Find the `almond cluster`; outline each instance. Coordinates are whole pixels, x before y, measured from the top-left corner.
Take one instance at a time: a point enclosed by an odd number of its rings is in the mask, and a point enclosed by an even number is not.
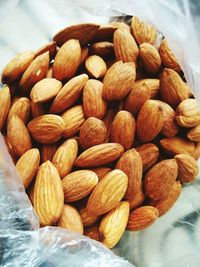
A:
[[[193,182],[198,172],[197,160],[200,156],[200,111],[175,57],[164,38],[156,48],[157,30],[136,17],[132,17],[131,26],[122,22],[113,22],[107,25],[87,24],[73,25],[62,30],[53,37],[53,41],[45,45],[36,51],[26,51],[19,54],[5,66],[1,79],[5,85],[0,91],[0,128],[9,152],[37,215],[41,226],[54,225],[75,231],[101,242],[110,249],[117,244],[125,230],[138,231],[148,227],[173,206],[181,193],[182,184]]]

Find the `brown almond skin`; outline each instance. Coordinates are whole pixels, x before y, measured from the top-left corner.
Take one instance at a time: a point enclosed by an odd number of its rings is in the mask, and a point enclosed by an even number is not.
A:
[[[9,121],[11,117],[15,114],[16,115],[23,121],[25,125],[28,123],[30,116],[30,102],[29,98],[25,97],[20,97],[13,103],[10,109],[8,116],[8,121]]]
[[[85,64],[86,69],[89,75],[94,78],[98,79],[103,78],[107,70],[107,67],[105,62],[100,56],[96,55],[91,55],[86,59]]]
[[[13,115],[10,119],[7,126],[7,133],[8,141],[10,144],[14,153],[17,157],[21,157],[26,151],[32,148],[32,144],[30,136],[28,131],[22,120],[16,115]]]
[[[90,117],[95,117],[99,119],[101,119],[105,116],[107,109],[107,104],[105,100],[104,100],[102,96],[103,88],[103,83],[97,80],[91,79],[85,83],[85,85],[83,91],[83,107],[84,113],[87,118]]]
[[[98,176],[93,172],[89,170],[78,170],[80,171],[76,171],[72,172],[63,178],[62,182],[64,193],[65,202],[73,202],[82,199],[87,196],[91,193],[98,182]]]
[[[122,21],[114,21],[109,24],[111,25],[117,29],[119,29],[127,31],[130,33],[131,30],[129,25]]]
[[[16,161],[16,156],[14,152],[8,139],[6,135],[3,134],[4,141],[7,148],[8,152],[9,153],[14,164],[16,164],[17,160]]]
[[[136,208],[140,207],[145,200],[145,195],[142,188],[142,183],[141,186],[139,190],[132,198],[128,199],[130,205],[130,209],[132,210]]]
[[[60,139],[65,129],[65,127],[64,120],[59,116],[57,115],[47,114],[35,118],[28,123],[28,129],[32,137],[38,142],[43,144],[47,144],[54,143]]]
[[[178,178],[181,182],[182,183],[189,183],[194,181],[198,173],[198,165],[196,160],[191,156],[187,154],[179,154],[175,156],[176,161],[178,165]]]
[[[104,41],[105,42],[101,42],[93,43],[95,44],[91,45],[90,50],[90,54],[95,55],[97,55],[104,58],[105,57],[112,57],[114,54],[113,43]]]
[[[40,161],[40,157],[39,150],[35,148],[34,148],[25,152],[18,160],[16,164],[16,168],[20,178],[25,188],[27,188],[31,182],[35,175],[39,166]]]
[[[136,150],[140,155],[142,162],[143,166],[143,170],[144,172],[151,168],[152,167],[157,163],[159,156],[159,149],[155,144],[151,143],[147,143],[139,146],[135,148]]]
[[[79,137],[79,144],[80,144],[82,148],[86,149],[95,145],[101,144],[105,141],[107,133],[107,129],[103,121],[100,120],[94,117],[90,117],[85,121],[81,127]]]
[[[34,103],[32,100],[30,104],[31,106],[31,114],[33,118],[36,118],[37,117],[45,114],[45,110],[44,106],[40,103]]]
[[[144,104],[140,110],[137,119],[137,135],[140,141],[140,142],[144,143],[152,141],[160,132],[163,126],[164,121],[163,110],[160,104],[153,100],[149,100],[144,103]]]
[[[197,161],[199,159],[200,155],[200,142],[196,142],[194,147],[194,151],[193,151],[192,155]]]
[[[52,144],[46,144],[48,145],[43,144],[41,148],[41,153],[42,161],[43,163],[47,161],[47,160],[52,161],[53,158],[59,146],[59,144],[58,143],[54,143]]]
[[[170,138],[165,138],[161,140],[160,139],[160,144],[164,151],[171,155],[182,154],[182,153],[192,155],[194,152],[195,146],[194,142],[190,141],[191,140],[184,139],[180,137],[172,137]]]
[[[113,170],[104,177],[97,185],[89,197],[87,204],[87,210],[92,214],[97,215],[101,215],[105,213],[110,211],[118,206],[124,195],[126,191],[128,183],[128,178],[126,174],[120,170]]]
[[[20,77],[30,64],[33,60],[35,56],[34,52],[30,51],[25,51],[23,52],[22,52],[17,55],[10,61],[8,63],[3,69],[1,79],[2,83],[8,83],[12,82],[16,80]]]
[[[79,155],[79,156],[75,162],[75,166],[80,167],[95,167],[102,166],[111,162],[112,162],[121,156],[124,150],[122,145],[115,143],[104,143],[106,144],[102,144],[91,147],[83,152],[83,153]]]
[[[84,229],[84,235],[88,237],[97,241],[100,241],[99,226],[91,226],[93,227],[88,227]]]
[[[200,142],[200,125],[199,125],[195,127],[190,130],[187,135],[188,139],[189,139],[196,142]]]
[[[99,216],[92,215],[92,214],[88,212],[86,207],[82,208],[79,211],[83,224],[84,227],[87,227],[93,225],[99,220]]]
[[[95,36],[94,41],[112,41],[113,39],[113,35],[116,29],[116,27],[111,23],[109,24],[104,24],[100,25],[100,26],[97,31]]]
[[[181,181],[176,181],[174,184],[167,197],[163,199],[156,201],[150,201],[149,205],[150,205],[156,208],[159,212],[159,217],[163,215],[169,211],[172,208],[179,197],[181,193],[182,189],[180,182]]]
[[[84,74],[82,74],[74,77],[66,83],[58,93],[52,103],[50,110],[51,113],[59,114],[59,113],[63,112],[72,106],[81,95],[84,86],[88,79],[88,75]]]
[[[108,173],[112,171],[113,170],[109,167],[99,167],[95,168],[92,168],[91,170],[96,173],[99,179],[99,181],[103,179],[104,176]]]
[[[145,190],[145,194],[149,197],[154,200],[159,200],[167,197],[177,177],[178,173],[178,166],[175,159],[170,159],[168,160],[163,160],[153,166],[153,168],[149,170],[145,177],[144,184]]]
[[[112,124],[114,118],[117,113],[117,109],[113,110],[115,109],[109,109],[106,114],[104,118],[103,119],[104,122],[106,126],[107,130],[107,134],[106,139],[110,137],[110,135]]]
[[[136,129],[135,120],[133,116],[130,112],[122,110],[117,113],[112,123],[111,132],[111,142],[121,144],[124,148],[124,150],[126,150],[130,149],[134,142],[135,132]]]
[[[88,47],[82,47],[81,49],[81,53],[80,66],[84,63],[87,58],[89,54],[89,50]]]
[[[148,227],[154,223],[158,217],[159,215],[159,213],[157,209],[151,206],[142,206],[132,211],[130,214],[127,226],[127,230],[132,231],[139,231],[144,229]]]
[[[7,116],[9,112],[11,105],[11,99],[10,90],[8,86],[3,87],[0,91],[0,129],[1,131],[3,127],[7,118]]]
[[[50,60],[52,60],[55,56],[57,52],[56,43],[57,42],[50,42],[46,44],[41,47],[35,51],[35,57],[36,57],[48,51],[49,52]]]

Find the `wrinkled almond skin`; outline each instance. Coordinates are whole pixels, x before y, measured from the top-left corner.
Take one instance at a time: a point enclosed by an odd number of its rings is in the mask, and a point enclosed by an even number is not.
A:
[[[17,160],[16,161],[16,156],[8,139],[6,135],[3,134],[4,141],[8,151],[14,164],[16,164]]]
[[[106,139],[110,137],[110,135],[112,124],[114,118],[117,113],[117,109],[113,110],[114,109],[109,109],[106,114],[104,118],[103,119],[104,122],[106,126],[107,130],[107,134]]]
[[[54,78],[45,78],[35,84],[32,89],[30,95],[31,98],[34,103],[39,103],[46,102],[50,100],[56,96],[62,87],[62,83]]]
[[[149,204],[154,207],[159,211],[159,217],[163,215],[169,211],[172,208],[179,197],[181,193],[182,189],[181,185],[179,181],[176,181],[174,184],[167,197],[163,199],[156,201],[150,201],[150,203]]]
[[[57,143],[52,143],[54,144],[49,144],[47,145],[43,144],[41,149],[41,153],[42,161],[43,163],[47,161],[47,160],[52,161],[53,158],[59,146],[59,144]]]
[[[74,139],[69,139],[66,141],[58,148],[53,157],[52,162],[57,169],[61,178],[61,179],[72,171],[73,164],[77,157],[78,151],[78,144],[76,140]]]
[[[157,209],[151,206],[142,206],[132,211],[130,214],[127,226],[127,230],[132,231],[137,231],[142,230],[150,226],[151,225],[155,222],[159,215],[159,213]]]
[[[85,64],[86,69],[89,75],[94,78],[98,79],[103,78],[107,70],[107,67],[105,62],[100,56],[96,55],[91,55],[86,59]]]
[[[10,119],[7,126],[7,135],[8,141],[10,144],[14,153],[17,157],[21,157],[27,150],[31,149],[32,145],[31,139],[28,131],[22,120],[16,115],[13,115]]]
[[[75,162],[75,166],[80,167],[95,167],[102,166],[111,162],[112,162],[121,156],[124,150],[122,145],[115,143],[104,143],[106,144],[102,144],[91,147],[83,152],[83,153],[79,155],[79,156]]]
[[[191,140],[197,142],[199,142],[200,140],[200,125],[197,125],[197,126],[193,128],[188,132],[187,137]]]
[[[167,160],[163,160],[153,166],[153,168],[149,170],[145,177],[144,184],[145,190],[145,194],[149,197],[154,200],[159,200],[167,197],[173,185],[174,184],[178,174],[178,166],[175,159],[171,159]]]
[[[94,117],[90,117],[85,121],[81,127],[79,137],[79,144],[80,144],[82,148],[86,149],[95,145],[101,144],[105,141],[107,133],[107,129],[103,121],[100,120]]]
[[[61,117],[64,121],[65,125],[65,129],[63,135],[66,138],[71,137],[78,133],[79,132],[82,125],[86,119],[84,115],[83,109],[81,105],[76,105],[78,106],[74,106],[64,112]]]
[[[56,223],[60,217],[62,213],[64,204],[64,197],[62,185],[58,172],[54,165],[49,161],[43,163],[39,168],[36,176],[36,180],[34,190],[34,208],[39,218],[40,225],[43,226],[52,225]]]
[[[90,194],[98,182],[98,176],[93,172],[89,170],[78,170],[80,171],[75,171],[69,174],[63,178],[62,183],[64,192],[64,196],[65,202],[73,202],[82,199]]]
[[[196,142],[194,147],[194,151],[193,151],[192,155],[197,161],[200,157],[200,142]]]
[[[163,110],[160,104],[159,104],[154,100],[149,100],[144,103],[144,104],[140,110],[137,119],[137,135],[140,141],[143,143],[152,141],[160,132],[163,126],[164,121]]]
[[[40,103],[34,103],[32,100],[30,104],[31,106],[31,114],[33,118],[36,118],[37,117],[45,114],[45,110],[44,106]]]
[[[13,103],[10,109],[8,116],[8,121],[9,121],[11,117],[15,114],[16,115],[23,121],[25,125],[28,123],[30,115],[30,102],[29,98],[25,97],[20,97]]]
[[[113,43],[104,41],[105,42],[99,42],[95,43],[92,45],[91,45],[90,49],[90,53],[94,55],[97,55],[104,58],[105,57],[112,57],[114,54]]]
[[[137,62],[137,56],[138,58],[139,51],[138,47],[133,37],[130,32],[121,29],[117,29],[114,33],[113,42],[115,54],[117,60],[121,60],[124,62]]]
[[[135,122],[135,120],[133,116],[130,112],[122,110],[117,113],[113,121],[111,129],[111,142],[119,143],[120,144],[124,147],[124,150],[126,150],[130,149],[133,144],[134,140],[136,127]]]
[[[107,104],[105,100],[104,100],[102,96],[103,90],[103,83],[97,80],[91,79],[87,81],[84,87],[83,94],[83,107],[84,113],[87,118],[90,117],[95,117],[99,119],[101,119],[105,116],[107,108]]]
[[[99,216],[92,215],[92,214],[87,211],[87,208],[83,207],[85,208],[81,208],[79,211],[83,224],[84,227],[87,227],[93,225],[98,221],[99,217]]]
[[[181,68],[175,56],[169,47],[167,42],[166,39],[163,39],[160,46],[159,50],[160,56],[162,60],[162,65],[163,63],[164,67],[172,69],[178,72],[182,71],[181,70]]]
[[[34,139],[40,143],[45,144],[55,143],[57,141],[61,138],[63,133],[65,129],[65,125],[63,119],[59,116],[57,115],[47,114],[35,118],[28,123],[28,129],[33,139]]]
[[[156,48],[152,45],[147,43],[144,43],[140,45],[139,56],[145,69],[150,73],[154,74],[158,72],[160,70],[161,66],[161,59],[159,54]]]
[[[88,79],[88,77],[86,74],[82,74],[74,77],[66,83],[58,93],[52,103],[50,110],[51,113],[59,114],[59,113],[63,112],[72,106],[81,95],[84,86]]]
[[[104,176],[108,173],[112,171],[112,169],[108,167],[99,167],[91,169],[92,171],[96,173],[99,179],[99,181],[103,179]]]
[[[141,186],[139,190],[132,198],[128,199],[128,201],[130,205],[130,209],[132,210],[141,206],[145,199],[145,195],[142,188],[142,183]]]
[[[136,77],[135,64],[132,62],[128,62],[124,63],[121,61],[117,61],[119,62],[114,63],[108,70],[104,78],[103,83],[104,84],[103,91],[103,96],[106,100],[110,101],[115,100],[122,100],[130,91],[134,83]],[[119,84],[120,86],[120,91],[119,88]]]
[[[72,206],[65,204],[60,218],[59,219],[57,223],[57,226],[73,231],[78,233],[83,234],[83,225],[79,212]]]
[[[52,60],[55,56],[57,52],[56,43],[57,42],[50,42],[46,44],[41,47],[35,51],[35,57],[36,57],[48,51],[49,52],[50,60]]]
[[[101,221],[100,224],[99,230],[100,234],[100,240],[105,246],[109,248],[113,248],[118,242],[121,238],[126,228],[126,226],[128,221],[129,215],[130,210],[129,203],[125,201],[122,201],[117,207],[106,214]]]
[[[10,90],[8,86],[3,87],[0,91],[0,129],[1,131],[3,127],[7,118],[7,116],[9,112],[11,105],[11,99]]]
[[[141,158],[138,152],[133,148],[127,151],[121,156],[116,165],[115,168],[118,169],[122,170],[128,177],[128,187],[124,197],[126,198],[124,199],[131,199],[137,194],[141,187],[142,177],[142,173],[143,169],[142,162]]]
[[[189,183],[194,181],[198,173],[198,165],[196,160],[191,156],[187,154],[179,154],[175,156],[176,161],[178,165],[178,178],[181,182],[182,183]]]
[[[127,31],[130,33],[131,30],[129,25],[122,21],[114,21],[109,24],[111,25],[117,29],[119,29]]]
[[[79,41],[74,39],[71,39],[63,44],[57,53],[53,64],[53,77],[59,80],[63,80],[72,78],[76,72],[79,66],[81,57],[81,49]]]
[[[171,69],[164,69],[161,74],[160,79],[160,90],[163,100],[173,107],[177,106],[180,103],[184,100],[188,98],[188,89],[186,85],[181,78],[177,72]]]
[[[161,140],[160,139],[160,144],[164,151],[171,155],[182,154],[182,153],[192,155],[194,152],[195,146],[194,142],[190,141],[191,140],[184,139],[180,137],[172,137],[170,138],[165,138]]]
[[[113,35],[116,29],[116,28],[112,23],[110,24],[104,24],[100,25],[100,26],[97,31],[95,38],[95,41],[112,41],[113,39]]]
[[[94,227],[89,227],[84,229],[84,235],[88,237],[97,241],[100,241],[99,226],[92,226]]]
[[[155,144],[151,143],[147,143],[139,146],[135,148],[136,150],[139,154],[141,158],[143,166],[143,170],[144,172],[151,168],[152,167],[157,163],[159,156],[159,149]]]
[[[34,148],[25,152],[18,160],[16,164],[16,168],[20,178],[25,188],[27,188],[31,182],[36,173],[39,166],[40,161],[40,157],[39,150],[35,148]]]
[[[33,60],[35,56],[34,52],[30,51],[25,51],[21,53],[20,53],[17,55],[9,62],[8,63],[3,70],[2,73],[1,79],[2,83],[8,83],[12,82],[16,80],[20,77],[30,64]]]
[[[138,80],[138,84],[140,80],[141,83],[146,83],[144,84],[148,87],[150,95],[150,98],[153,99],[159,94],[160,90],[160,80],[158,79],[147,78],[145,79]]]
[[[101,215],[108,212],[117,207],[124,196],[125,192],[126,192],[128,184],[128,178],[126,174],[120,170],[114,170],[109,173],[98,183],[93,191],[89,197],[87,204],[87,210],[92,214],[97,215]]]

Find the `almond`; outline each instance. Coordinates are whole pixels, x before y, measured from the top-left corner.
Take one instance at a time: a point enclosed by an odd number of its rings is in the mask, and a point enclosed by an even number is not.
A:
[[[94,227],[85,228],[84,233],[84,235],[88,237],[97,241],[100,241],[99,230],[99,226],[92,226]]]
[[[46,102],[50,100],[56,96],[62,87],[62,83],[54,78],[45,78],[35,84],[31,91],[30,96],[33,102],[36,103]]]
[[[80,44],[78,40],[76,40],[72,39],[64,43],[58,51],[55,58],[53,66],[53,77],[59,80],[63,80],[72,78],[76,72],[79,66],[81,57],[81,49]]]
[[[144,103],[144,104],[140,110],[137,119],[137,135],[140,141],[143,143],[151,141],[159,134],[163,126],[164,120],[163,111],[162,106],[155,101],[156,100],[149,100]]]
[[[148,43],[142,43],[140,46],[139,54],[139,58],[140,58],[145,69],[150,73],[154,74],[158,72],[160,70],[161,66],[161,59],[159,54],[156,48],[152,45]]]
[[[81,233],[79,234],[83,234],[83,224],[79,213],[73,206],[65,204],[60,218],[59,219],[57,223],[57,226],[64,228],[65,228],[74,232]]]
[[[6,135],[3,134],[4,141],[7,148],[8,152],[9,153],[14,164],[16,164],[16,156],[8,139]]]
[[[49,60],[50,62],[49,56],[49,52],[45,52],[45,53],[35,58],[28,67],[23,74],[19,84],[22,90],[23,89],[25,91],[29,91],[36,83],[44,78],[45,78],[49,65]]]
[[[81,127],[79,137],[79,144],[80,144],[82,148],[86,149],[95,145],[101,144],[105,141],[107,132],[106,126],[105,126],[104,122],[94,117],[90,117],[85,121]]]
[[[35,211],[39,218],[40,225],[42,226],[51,225],[55,224],[60,217],[62,213],[64,204],[64,197],[62,185],[58,172],[54,165],[50,161],[46,161],[48,162],[43,163],[38,170],[36,178],[35,186],[34,191],[34,207]]]
[[[127,226],[127,229],[130,231],[137,231],[142,230],[148,227],[154,223],[158,217],[159,215],[159,213],[157,209],[151,206],[142,206],[132,211],[130,214]]]
[[[122,61],[117,61],[119,62],[114,63],[108,70],[104,78],[103,83],[104,84],[103,91],[103,96],[105,99],[110,101],[115,100],[121,100],[128,94],[132,87],[134,83],[136,75],[135,66],[136,65],[132,62],[123,63]],[[119,87],[120,85],[120,89],[119,91]]]
[[[153,168],[149,170],[145,177],[144,183],[145,189],[145,194],[149,197],[154,200],[159,200],[167,197],[177,177],[178,173],[178,166],[175,159],[170,159],[168,160],[163,160],[153,166]]]
[[[52,162],[54,164],[58,171],[61,178],[62,178],[71,172],[75,159],[76,161],[78,150],[78,144],[76,140],[74,139],[69,139],[63,143],[57,150],[53,157]]]
[[[200,142],[196,142],[194,146],[194,151],[193,151],[192,155],[197,161],[199,159],[200,155]]]
[[[196,177],[198,173],[198,165],[196,160],[191,156],[187,154],[179,154],[175,156],[176,162],[177,160],[178,168],[178,178],[181,182],[182,183],[189,183],[195,180]]]
[[[51,113],[55,113],[57,114],[62,112],[66,110],[74,104],[79,97],[80,97],[83,90],[83,88],[85,84],[88,80],[88,76],[86,74],[82,74],[74,77],[66,83],[58,93],[55,98],[51,106],[50,111]]]
[[[135,120],[133,116],[130,112],[122,110],[123,111],[118,112],[113,121],[111,129],[111,142],[113,142],[121,144],[124,148],[124,150],[126,150],[130,149],[133,144],[135,135],[136,126],[135,124]]]
[[[35,56],[34,52],[30,51],[24,51],[15,56],[5,67],[2,72],[2,76],[1,77],[2,83],[9,83],[14,81],[21,77],[21,76],[33,60]]]
[[[154,98],[157,97],[158,93],[159,95],[160,87],[160,80],[158,79],[146,78],[148,79],[143,79],[136,81],[139,83],[139,82],[144,83],[146,83],[144,84],[148,87],[150,94],[150,98]],[[139,84],[137,85],[139,86]]]
[[[17,99],[12,105],[8,115],[8,122],[10,119],[14,114],[18,116],[24,123],[25,124],[27,124],[29,120],[30,114],[30,102],[29,98],[25,97],[21,97]]]
[[[82,65],[85,61],[87,58],[89,54],[89,50],[88,47],[82,47],[81,50],[81,54],[80,65]]]
[[[34,193],[35,183],[35,179],[34,178],[36,177],[34,177],[31,183],[27,189],[26,192],[28,196],[30,201],[31,201],[32,207],[34,203]]]
[[[42,145],[41,152],[42,161],[43,163],[47,161],[47,160],[52,161],[53,158],[59,146],[58,143],[52,143],[54,144]]]
[[[90,226],[94,224],[98,221],[99,217],[91,214],[87,211],[87,207],[86,209],[85,207],[79,210],[80,214],[84,227]]]
[[[192,155],[194,152],[195,146],[194,142],[188,140],[180,137],[173,137],[169,138],[165,138],[161,140],[160,139],[160,144],[162,148],[163,148],[165,152],[169,153],[170,155],[183,154],[181,153]]]
[[[143,166],[143,170],[144,172],[151,168],[152,167],[157,163],[159,156],[159,150],[157,146],[155,144],[151,143],[147,143],[139,146],[135,148],[136,150],[139,154],[141,158]]]
[[[141,206],[145,199],[145,196],[142,189],[142,183],[141,186],[139,190],[132,198],[127,201],[129,201],[130,207],[131,210],[136,208],[140,206]]]
[[[140,189],[141,188],[142,176],[142,172],[143,170],[142,165],[142,161],[140,156],[138,152],[133,148],[127,151],[121,156],[116,165],[115,168],[118,169],[122,170],[128,177],[128,187],[124,197],[127,199],[132,199],[134,195],[136,195]]]
[[[128,178],[126,174],[120,170],[114,170],[109,173],[98,183],[93,191],[89,197],[87,205],[87,211],[95,215],[101,215],[108,212],[117,207],[124,196],[125,193],[127,189],[128,182]]]
[[[31,114],[33,118],[36,118],[37,117],[45,114],[45,110],[44,106],[40,103],[34,103],[32,100],[31,103]]]
[[[79,156],[75,162],[75,165],[79,167],[96,167],[104,165],[114,161],[115,160],[121,156],[124,150],[122,146],[120,144],[114,143],[104,143],[106,144],[102,144],[91,147],[85,151],[80,155]]]
[[[191,128],[196,126],[200,124],[200,109],[198,105],[197,100],[193,99],[186,99],[179,104],[176,110],[176,120],[179,125],[183,127]]]
[[[65,137],[71,137],[78,133],[80,130],[80,129],[86,118],[85,118],[82,106],[80,104],[69,109],[62,114],[62,118],[64,121],[65,125],[65,129],[63,135]]]
[[[30,133],[33,138],[34,139],[40,143],[45,144],[55,143],[57,141],[61,138],[65,128],[64,120],[59,116],[57,115],[47,114],[35,118],[28,123],[28,129]]]
[[[13,151],[17,157],[21,157],[27,150],[31,149],[32,145],[30,136],[26,127],[23,122],[17,115],[13,115],[10,119],[8,123],[7,129],[7,133],[8,141],[9,142],[11,146]]]
[[[35,57],[36,57],[48,51],[49,52],[50,60],[54,59],[55,56],[57,51],[56,44],[56,42],[50,42],[46,44],[41,47],[35,51]]]
[[[89,75],[97,79],[104,77],[105,74],[107,70],[107,67],[105,62],[100,56],[96,55],[91,55],[86,59],[85,64],[86,69]]]
[[[101,220],[99,229],[100,235],[100,240],[105,246],[109,248],[113,248],[118,242],[121,238],[126,228],[126,226],[128,221],[130,208],[129,207],[129,203],[125,201],[122,201],[117,207],[106,214],[102,220]]]
[[[98,176],[93,172],[89,170],[80,170],[72,172],[63,178],[62,182],[64,193],[64,197],[66,202],[73,202],[82,199],[90,194],[98,182]]]
[[[188,132],[187,137],[191,140],[197,142],[199,142],[200,140],[200,125],[197,125],[197,126],[193,128]]]
[[[1,89],[0,90],[0,115],[1,113],[0,118],[0,129],[1,131],[3,127],[7,118],[7,116],[9,112],[11,104],[11,99],[10,90],[8,86],[6,86]]]
[[[147,43],[154,44],[156,40],[157,35],[156,32],[155,28],[154,28],[150,25],[140,20],[138,17],[134,16],[132,17],[131,26],[131,31],[134,37],[138,44]]]
[[[53,78],[53,65],[52,62],[49,66],[49,67],[46,74],[46,78]]]
[[[124,30],[130,32],[131,30],[129,25],[122,21],[114,21],[109,24],[118,29]]]
[[[34,148],[25,152],[19,159],[16,164],[16,168],[20,178],[25,188],[27,188],[31,182],[36,173],[39,166],[40,161],[40,157],[39,150],[35,148]]]
[[[152,201],[151,200],[150,205],[156,208],[159,212],[159,217],[163,215],[169,211],[173,206],[179,197],[181,193],[182,189],[181,185],[179,181],[178,181],[176,182],[175,182],[167,197],[163,199],[156,201]]]
[[[87,118],[90,117],[95,117],[99,119],[102,119],[106,113],[107,107],[106,101],[105,101],[102,96],[103,88],[103,83],[97,80],[91,79],[87,81],[84,87],[83,94],[83,105],[84,113]]]
[[[112,169],[108,167],[97,167],[99,168],[95,168],[91,169],[92,171],[96,173],[99,179],[99,181],[103,179],[106,174],[112,171]]]
[[[181,78],[177,72],[171,69],[164,69],[160,77],[160,90],[163,100],[173,107],[176,106],[184,100],[188,98],[188,89],[186,85]]]
[[[113,39],[113,35],[116,29],[117,28],[113,25],[110,25],[113,23],[106,25],[100,25],[100,26],[97,31],[95,37],[94,41],[112,41]]]
[[[67,27],[60,31],[53,37],[53,41],[55,41],[56,42],[58,46],[62,46],[65,42],[71,39],[77,39],[80,41],[81,45],[84,45],[94,38],[99,28],[99,25],[97,24],[90,23],[86,23],[84,24],[80,24],[74,25]]]
[[[115,54],[117,60],[121,60],[124,62],[137,62],[137,58],[139,53],[139,50],[137,45],[133,37],[130,32],[121,29],[117,29],[114,33],[113,42]]]
[[[181,68],[175,56],[169,47],[167,42],[166,39],[163,39],[160,46],[159,50],[160,56],[162,60],[164,67],[172,69],[178,72],[182,71],[181,70]]]
[[[109,109],[106,114],[103,120],[106,126],[107,130],[107,134],[106,138],[109,138],[110,136],[111,129],[113,120],[117,112],[117,110]]]
[[[114,54],[113,43],[104,41],[105,42],[99,42],[95,43],[92,45],[91,45],[90,49],[90,53],[94,55],[97,55],[104,58],[105,57],[109,57],[107,56],[112,57]]]

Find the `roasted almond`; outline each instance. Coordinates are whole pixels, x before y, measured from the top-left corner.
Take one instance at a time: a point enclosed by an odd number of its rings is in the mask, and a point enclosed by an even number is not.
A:
[[[97,79],[104,77],[105,74],[107,70],[107,67],[105,62],[100,56],[96,55],[91,55],[86,59],[85,64],[86,69],[89,75]]]
[[[41,148],[41,153],[42,161],[43,163],[47,161],[47,160],[52,161],[53,157],[55,154],[59,146],[59,144],[57,143],[52,143],[54,144],[49,144],[47,145],[43,144]]]
[[[85,227],[93,225],[98,221],[99,217],[99,216],[92,215],[92,214],[88,212],[87,208],[83,207],[85,208],[81,208],[79,212],[80,212],[81,220],[82,218],[83,226]]]
[[[160,139],[160,144],[164,151],[172,155],[181,154],[187,154],[192,155],[194,151],[195,147],[194,141],[193,143],[192,141],[179,137],[173,137],[169,138],[165,138],[161,140]]]
[[[188,132],[187,137],[191,140],[197,142],[199,142],[200,140],[200,125],[197,125],[197,126],[193,128]]]
[[[95,44],[91,45],[90,50],[90,54],[97,55],[104,58],[105,57],[109,57],[107,56],[112,57],[114,54],[113,43],[104,41],[105,42],[101,42],[93,43]]]
[[[17,115],[24,123],[25,124],[27,124],[29,120],[30,114],[30,102],[29,98],[25,97],[20,97],[13,103],[10,109],[8,116],[8,122],[13,115]]]
[[[5,124],[5,122],[7,118],[7,116],[9,112],[11,104],[11,99],[10,90],[8,86],[6,86],[1,89],[0,90],[0,130],[2,130],[2,129]]]
[[[35,57],[36,57],[46,52],[49,52],[50,60],[54,59],[55,56],[57,51],[56,44],[56,42],[50,42],[46,44],[41,47],[35,51]]]

